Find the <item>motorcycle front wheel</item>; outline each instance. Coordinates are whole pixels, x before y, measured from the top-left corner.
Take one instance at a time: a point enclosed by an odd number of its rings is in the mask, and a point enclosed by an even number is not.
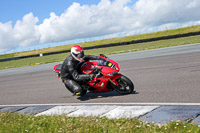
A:
[[[121,75],[121,77],[117,79],[117,81],[119,85],[120,86],[116,86],[115,85],[114,90],[121,94],[125,95],[126,94],[131,94],[134,90],[134,85],[132,81],[127,77],[123,75],[122,77]]]

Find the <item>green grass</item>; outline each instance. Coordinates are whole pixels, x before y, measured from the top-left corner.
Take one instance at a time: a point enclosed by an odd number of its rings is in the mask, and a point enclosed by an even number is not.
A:
[[[141,120],[135,119],[110,119],[103,117],[104,118],[96,117],[68,117],[64,115],[55,116],[40,116],[36,117],[32,115],[28,115],[13,113],[0,113],[0,133],[69,133],[81,133],[79,132],[86,133],[122,133],[191,133],[199,133],[200,131],[200,127],[198,127],[198,125],[191,124],[180,121],[174,122],[170,122],[169,124],[161,125],[152,124],[140,121]]]
[[[196,26],[193,26],[182,28],[170,30],[163,31],[151,33],[145,34],[135,35],[131,36],[123,37],[108,39],[93,41],[81,43],[78,44],[84,47],[100,45],[105,44],[116,43],[120,42],[124,42],[136,40],[152,38],[165,36],[181,34],[195,32],[200,31],[200,25]],[[73,44],[69,45],[67,45],[61,46],[53,47],[42,49],[35,50],[31,51],[19,52],[11,54],[0,55],[0,59],[3,58],[14,57],[19,56],[23,56],[36,54],[52,52],[57,51],[67,50],[70,49]]]
[[[11,54],[0,55],[0,59],[13,57],[15,56],[15,53],[11,53]]]
[[[182,45],[186,44],[199,43],[200,43],[200,35],[197,36],[185,37],[182,38],[165,40],[151,42],[134,44],[129,45],[112,47],[106,48],[102,48],[90,50],[85,50],[85,54],[98,55],[101,53],[107,55],[119,53],[131,52],[145,50],[150,49],[154,49],[166,47]],[[17,60],[2,62],[0,64],[0,69],[14,68],[17,67],[35,65],[48,63],[62,61],[70,54],[68,53],[62,53],[64,54],[59,54],[46,56],[40,57],[28,58]]]

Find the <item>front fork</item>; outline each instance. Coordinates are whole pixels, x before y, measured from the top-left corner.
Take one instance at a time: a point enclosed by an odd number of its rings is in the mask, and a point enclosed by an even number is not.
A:
[[[113,84],[111,85],[118,86],[119,86],[119,84],[116,80],[122,76],[122,74],[118,73],[119,74],[115,74],[111,79],[108,80]]]

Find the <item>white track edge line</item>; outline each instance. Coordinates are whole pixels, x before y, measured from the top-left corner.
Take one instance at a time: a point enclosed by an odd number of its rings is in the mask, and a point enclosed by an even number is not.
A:
[[[17,106],[51,106],[49,105],[56,106],[73,106],[88,105],[116,105],[137,106],[139,105],[144,106],[200,106],[200,103],[52,103],[48,104],[18,104],[4,105],[0,105],[0,107],[4,107]]]

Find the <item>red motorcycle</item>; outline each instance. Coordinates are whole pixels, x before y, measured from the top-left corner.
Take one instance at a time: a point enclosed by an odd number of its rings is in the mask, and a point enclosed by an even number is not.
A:
[[[94,79],[90,81],[86,82],[79,82],[80,86],[83,88],[83,92],[82,95],[83,95],[88,91],[92,93],[106,92],[115,90],[116,91],[121,94],[131,94],[134,90],[134,85],[131,80],[127,77],[119,73],[120,67],[118,63],[110,59],[104,55],[102,54],[100,54],[100,60],[89,61],[85,62],[81,62],[77,67],[80,73],[85,74],[90,74],[94,73],[95,75]],[[59,79],[60,77],[60,73],[62,64],[58,64],[54,66],[54,70],[58,75]]]

